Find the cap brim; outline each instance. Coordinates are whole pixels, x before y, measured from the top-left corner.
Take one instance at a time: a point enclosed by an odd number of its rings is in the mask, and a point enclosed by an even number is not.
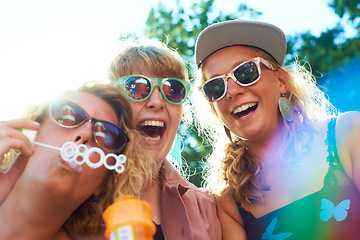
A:
[[[208,57],[215,52],[226,47],[240,45],[251,46],[259,48],[271,55],[280,65],[282,65],[286,54],[286,37],[281,29],[273,25],[267,23],[255,21],[235,20],[229,20],[211,25],[203,30],[198,36],[195,47],[195,61],[197,66],[200,67],[201,63]]]

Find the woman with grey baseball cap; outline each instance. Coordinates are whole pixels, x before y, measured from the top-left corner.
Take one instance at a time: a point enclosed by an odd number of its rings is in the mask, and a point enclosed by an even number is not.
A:
[[[283,66],[286,50],[286,39],[282,30],[271,24],[256,21],[232,20],[214,24],[204,29],[197,38],[195,50],[195,59],[198,70],[199,89],[202,94],[202,101],[195,98],[195,103],[198,107],[198,117],[207,136],[212,136],[215,149],[209,159],[209,169],[206,181],[207,185],[217,196],[218,215],[221,222],[224,239],[357,239],[360,232],[356,226],[360,226],[360,112],[338,113],[318,87],[313,76],[298,64],[292,68]],[[217,131],[216,126],[220,126],[219,131],[224,129],[229,141]],[[206,110],[210,110],[215,118],[209,121]]]

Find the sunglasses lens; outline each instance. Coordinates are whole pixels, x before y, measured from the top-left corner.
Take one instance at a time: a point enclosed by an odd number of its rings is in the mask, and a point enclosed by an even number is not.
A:
[[[169,79],[163,83],[163,91],[165,96],[168,100],[169,101],[173,103],[179,103],[183,101],[185,99],[186,95],[186,88],[183,83],[175,79]]]
[[[217,78],[210,81],[203,86],[203,89],[205,94],[209,102],[215,101],[222,97],[225,91],[225,80],[221,78]]]
[[[112,123],[100,120],[92,119],[95,120],[93,127],[93,134],[96,141],[100,146],[106,149],[111,150],[119,150],[123,148],[128,141],[128,138],[124,132],[118,127]],[[65,128],[74,128],[84,123],[88,119],[88,115],[83,110],[72,103],[67,101],[63,101],[51,105],[50,110],[50,116],[54,121],[58,125]]]
[[[98,144],[106,149],[111,150],[116,150],[120,149],[125,146],[128,140],[124,132],[123,132],[116,126],[110,123],[101,121],[97,121],[94,125],[94,136]]]
[[[134,100],[142,100],[146,98],[149,94],[151,90],[151,86],[150,82],[146,79],[141,77],[131,77],[126,81],[125,86],[126,93],[128,96],[129,97]]]
[[[258,79],[259,78],[259,74],[258,69],[255,62],[249,62],[240,66],[234,71],[234,75],[237,80],[242,84],[244,84],[248,85],[252,83]]]
[[[51,106],[51,110],[50,112],[51,116],[56,123],[61,126],[72,128],[70,127],[75,127],[83,123],[87,118],[87,117],[83,111],[82,111],[78,108],[70,103],[64,102],[60,103],[57,103]]]

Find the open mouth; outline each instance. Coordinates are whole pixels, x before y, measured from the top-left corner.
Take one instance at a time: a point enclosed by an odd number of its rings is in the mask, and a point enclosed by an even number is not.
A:
[[[249,115],[257,109],[258,105],[258,104],[254,102],[252,103],[248,103],[241,106],[235,109],[232,113],[232,115],[239,119],[242,118],[243,118]]]
[[[141,134],[147,141],[156,141],[160,140],[164,133],[166,129],[165,125],[163,121],[144,121],[138,125],[137,129]]]

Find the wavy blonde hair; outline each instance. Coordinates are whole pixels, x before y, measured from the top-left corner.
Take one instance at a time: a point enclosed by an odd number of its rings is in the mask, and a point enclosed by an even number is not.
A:
[[[195,110],[197,113],[197,127],[207,138],[211,139],[214,150],[212,154],[208,157],[208,165],[204,172],[205,186],[215,193],[219,195],[230,191],[239,202],[241,201],[251,203],[262,200],[262,190],[265,186],[265,181],[259,160],[249,152],[246,146],[246,141],[237,136],[231,136],[229,129],[221,123],[220,119],[214,107],[213,103],[204,101],[204,97],[197,93],[194,95],[195,101]],[[278,64],[272,57],[260,49],[254,48],[259,54],[259,55],[267,60],[275,67],[276,71],[281,71],[282,74],[289,83],[289,88],[284,97],[290,101],[294,108],[294,118],[290,123],[283,118],[281,125],[286,129],[287,135],[282,145],[279,149],[279,158],[285,152],[291,150],[298,154],[309,151],[308,140],[312,138],[316,131],[316,125],[314,122],[325,119],[336,114],[336,110],[330,103],[324,94],[319,88],[313,75],[297,62],[294,66],[296,68],[283,67]],[[206,63],[199,69],[197,77],[198,85],[205,81],[203,68]],[[296,159],[288,159],[283,161],[290,165],[302,164]],[[213,116],[211,118],[205,117],[210,115]],[[227,136],[229,141],[225,141]]]
[[[174,77],[189,82],[187,67],[184,61],[176,50],[172,49],[165,44],[160,42],[145,44],[139,44],[135,42],[123,42],[120,49],[111,64],[108,71],[108,77],[111,84],[115,84],[119,77],[140,73],[141,70],[145,70],[159,77]],[[179,163],[169,155],[167,158],[176,169],[184,178],[188,178],[188,170],[186,162]],[[184,103],[182,119],[183,122],[188,124],[192,123],[192,120],[190,103],[187,101]]]
[[[106,84],[90,83],[86,83],[76,90],[65,92],[61,97],[80,92],[84,92],[92,94],[102,99],[114,109],[118,120],[118,125],[128,136],[130,140],[124,149],[116,154],[124,153],[128,159],[124,164],[125,169],[123,173],[119,174],[115,171],[109,171],[101,184],[101,192],[99,196],[91,196],[74,211],[64,224],[65,229],[82,234],[96,234],[105,229],[105,225],[102,216],[105,209],[114,202],[117,197],[128,194],[139,196],[142,189],[152,182],[153,176],[154,163],[144,151],[140,151],[142,142],[140,134],[134,128],[132,117],[132,111],[130,106],[122,92],[116,88]],[[26,112],[25,116],[30,119],[41,123],[48,113],[48,103],[31,106]]]
[[[110,83],[115,83],[119,77],[138,73],[139,69],[142,67],[155,75],[162,77],[173,77],[188,81],[187,69],[183,59],[181,57],[178,52],[159,42],[145,45],[141,45],[134,42],[130,43],[123,43],[121,49],[111,64],[108,72]]]

